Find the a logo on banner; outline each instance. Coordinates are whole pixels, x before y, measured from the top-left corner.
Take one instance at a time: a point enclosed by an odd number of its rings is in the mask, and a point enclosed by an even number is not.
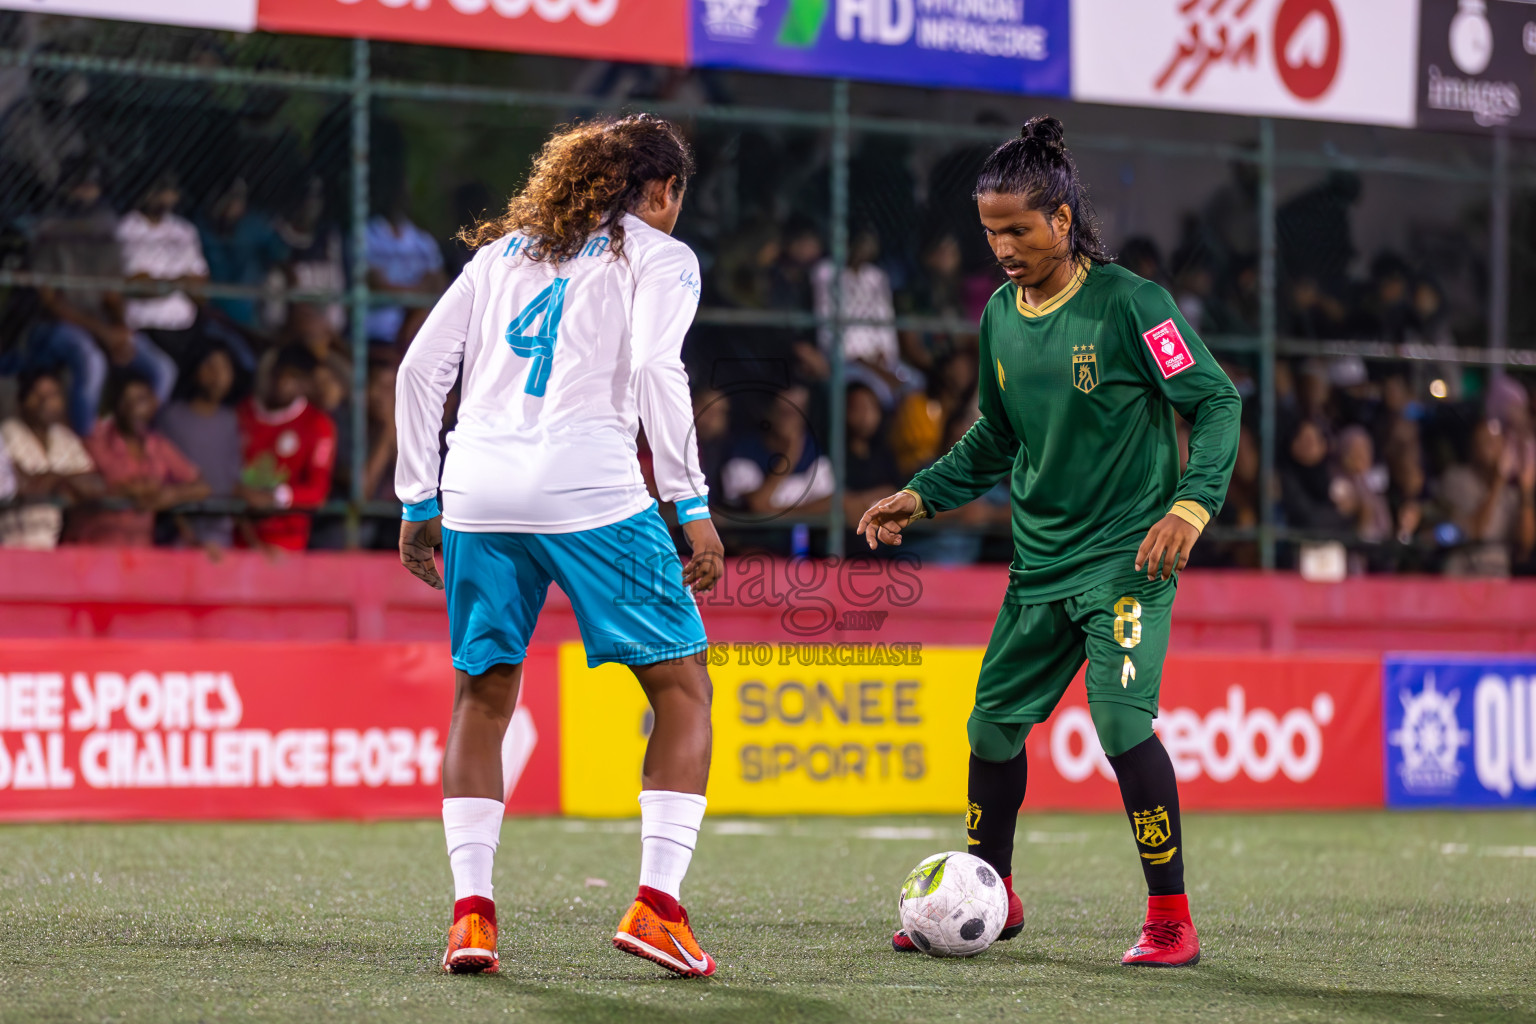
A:
[[[1261,5],[1254,2],[1230,3],[1226,0],[1193,0],[1180,6],[1186,21],[1184,32],[1155,80],[1155,90],[1176,89],[1186,94],[1194,92],[1212,68],[1224,65],[1257,69],[1261,33],[1264,29]],[[1339,19],[1330,0],[1283,0],[1275,16],[1270,35],[1276,67],[1286,89],[1298,99],[1313,100],[1325,94],[1338,74],[1342,45]]]
[[[1459,0],[1458,9],[1450,24],[1448,35],[1448,43],[1453,62],[1464,75],[1480,75],[1488,66],[1493,56],[1493,39],[1491,27],[1487,18],[1484,0]]]
[[[759,10],[768,0],[703,0],[705,8],[704,19],[704,30],[713,38],[748,42],[755,39],[760,28]]]
[[[1414,123],[1420,5],[1433,0],[1071,0],[1072,98],[1083,101],[1218,111],[1251,116],[1271,115],[1410,126]]]
[[[1536,35],[1536,25],[1518,11],[1498,10],[1497,24],[1490,20],[1486,0],[1458,0],[1453,15],[1449,11],[1450,0],[1441,0],[1426,9],[1423,45],[1425,65],[1424,103],[1427,110],[1471,115],[1472,122],[1481,127],[1493,127],[1509,123],[1523,113],[1519,78],[1529,76],[1532,35]],[[1449,18],[1432,25],[1432,13]],[[1442,67],[1442,62],[1448,54],[1452,67]],[[1443,38],[1444,49],[1436,49]]]
[[[1285,0],[1277,14],[1273,34],[1276,66],[1283,84],[1297,99],[1314,100],[1325,94],[1336,78],[1341,57],[1342,41],[1338,17],[1331,0]]]
[[[1388,743],[1400,749],[1402,758],[1398,771],[1405,789],[1416,794],[1445,794],[1453,791],[1462,773],[1460,750],[1471,743],[1471,733],[1460,727],[1457,711],[1460,695],[1459,689],[1444,694],[1437,689],[1433,672],[1426,674],[1422,689],[1416,694],[1406,688],[1398,691],[1403,710],[1402,726],[1388,733]]]
[[[1401,805],[1476,806],[1536,805],[1536,660],[1419,659],[1407,656],[1388,659],[1384,671],[1389,803]]]

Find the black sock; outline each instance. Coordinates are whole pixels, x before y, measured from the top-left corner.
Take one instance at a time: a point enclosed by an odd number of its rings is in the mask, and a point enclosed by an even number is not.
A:
[[[1169,757],[1160,740],[1154,735],[1121,755],[1108,757],[1118,781],[1127,815],[1131,821],[1135,840],[1150,895],[1156,896],[1184,894],[1182,841],[1176,777]]]
[[[1027,776],[1026,752],[1022,751],[1008,762],[989,762],[971,754],[969,766],[967,831],[969,852],[987,862],[1005,878],[1012,874],[1011,862],[1018,812],[1025,795]]]

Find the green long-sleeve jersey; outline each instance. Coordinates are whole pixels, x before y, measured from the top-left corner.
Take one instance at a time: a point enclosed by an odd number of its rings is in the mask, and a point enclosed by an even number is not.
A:
[[[1134,570],[1134,556],[1150,527],[1172,512],[1201,529],[1221,507],[1238,448],[1241,401],[1234,386],[1162,288],[1116,265],[1084,264],[1071,284],[1038,308],[1025,304],[1022,288],[1007,283],[989,299],[980,324],[979,419],[945,456],[918,474],[909,485],[929,514],[958,507],[982,495],[1010,473],[1014,549],[1007,600],[1032,605],[1075,595]],[[1181,477],[1175,411],[1191,422],[1188,465]]]

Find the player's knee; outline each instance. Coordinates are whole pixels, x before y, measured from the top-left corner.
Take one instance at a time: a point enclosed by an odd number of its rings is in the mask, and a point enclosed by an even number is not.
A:
[[[1031,727],[1031,723],[998,723],[983,721],[973,717],[967,722],[967,732],[971,750],[982,761],[1001,763],[1013,760],[1022,751]]]
[[[1125,704],[1106,701],[1089,701],[1089,709],[1100,743],[1106,755],[1112,757],[1124,754],[1153,735],[1152,721],[1154,716],[1144,709]]]
[[[658,723],[665,721],[669,728],[709,729],[713,688],[707,669],[701,664],[686,659],[635,667],[635,672]]]
[[[471,707],[492,717],[510,717],[520,677],[520,665],[497,665],[480,674],[472,675],[462,670],[456,673],[455,704],[457,708]]]

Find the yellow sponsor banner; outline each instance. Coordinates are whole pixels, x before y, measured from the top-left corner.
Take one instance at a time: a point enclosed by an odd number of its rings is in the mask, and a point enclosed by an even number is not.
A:
[[[709,656],[714,689],[713,760],[708,795],[712,814],[962,812],[966,806],[967,743],[965,726],[972,704],[982,648],[926,648],[914,644],[714,643]],[[588,669],[581,644],[567,643],[560,648],[561,799],[565,814],[604,817],[637,815],[642,761],[650,725],[649,707],[629,668],[613,664]]]

